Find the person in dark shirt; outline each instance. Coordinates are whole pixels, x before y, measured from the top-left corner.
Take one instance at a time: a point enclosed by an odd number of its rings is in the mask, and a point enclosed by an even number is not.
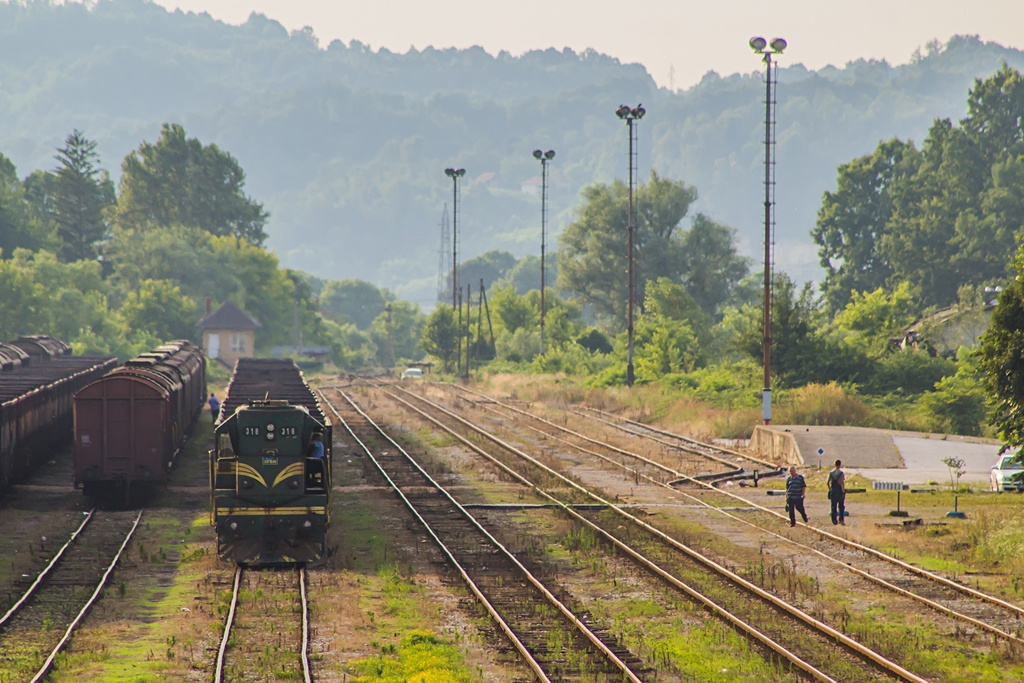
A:
[[[786,506],[789,514],[790,526],[794,527],[796,523],[796,512],[799,512],[805,524],[809,521],[804,506],[804,500],[806,489],[806,483],[803,475],[798,474],[795,466],[790,466],[790,475],[786,481],[786,493],[787,499]]]
[[[828,493],[831,505],[831,520],[833,525],[845,525],[845,475],[841,468],[841,460],[835,460],[835,469],[830,472],[828,478],[828,485],[829,489]]]
[[[220,406],[218,400],[212,391],[208,400],[212,416],[213,421],[215,424],[218,418]]]

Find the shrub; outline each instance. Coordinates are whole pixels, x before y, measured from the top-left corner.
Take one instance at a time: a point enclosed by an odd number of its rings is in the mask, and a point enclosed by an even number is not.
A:
[[[791,391],[786,400],[781,402],[776,411],[775,421],[784,424],[833,425],[851,425],[864,423],[871,410],[858,398],[848,396],[844,388],[834,383],[824,384],[810,384]]]

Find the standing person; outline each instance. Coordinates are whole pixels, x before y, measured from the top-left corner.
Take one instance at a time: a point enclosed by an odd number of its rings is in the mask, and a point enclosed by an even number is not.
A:
[[[208,402],[210,407],[213,422],[216,423],[219,413],[220,405],[218,400],[213,392],[211,392]]]
[[[322,434],[319,432],[314,432],[311,437],[311,441],[309,445],[309,457],[317,459],[323,459],[325,454],[325,448],[322,439]]]
[[[841,460],[837,459],[835,462],[835,469],[830,472],[828,478],[828,485],[829,489],[828,493],[831,504],[831,520],[833,525],[845,525],[845,475],[841,469]]]
[[[786,506],[789,514],[790,526],[794,527],[796,523],[796,512],[800,513],[805,524],[809,521],[805,511],[804,504],[804,500],[806,489],[806,483],[803,475],[798,474],[795,466],[791,466],[789,471],[790,475],[786,481],[786,489],[787,501]]]

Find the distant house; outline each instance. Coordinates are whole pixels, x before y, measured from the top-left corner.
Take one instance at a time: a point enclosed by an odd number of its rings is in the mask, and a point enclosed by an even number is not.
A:
[[[207,306],[207,315],[198,322],[196,326],[203,334],[203,347],[209,359],[217,359],[229,367],[233,367],[236,359],[254,357],[255,330],[263,326],[260,322],[230,302],[224,302],[215,310],[209,313],[209,302]]]

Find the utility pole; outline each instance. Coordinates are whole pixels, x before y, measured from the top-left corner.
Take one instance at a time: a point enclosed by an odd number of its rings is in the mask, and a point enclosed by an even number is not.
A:
[[[385,305],[387,334],[388,338],[388,348],[387,363],[389,369],[394,366],[393,334],[392,319],[392,306],[390,302]]]

